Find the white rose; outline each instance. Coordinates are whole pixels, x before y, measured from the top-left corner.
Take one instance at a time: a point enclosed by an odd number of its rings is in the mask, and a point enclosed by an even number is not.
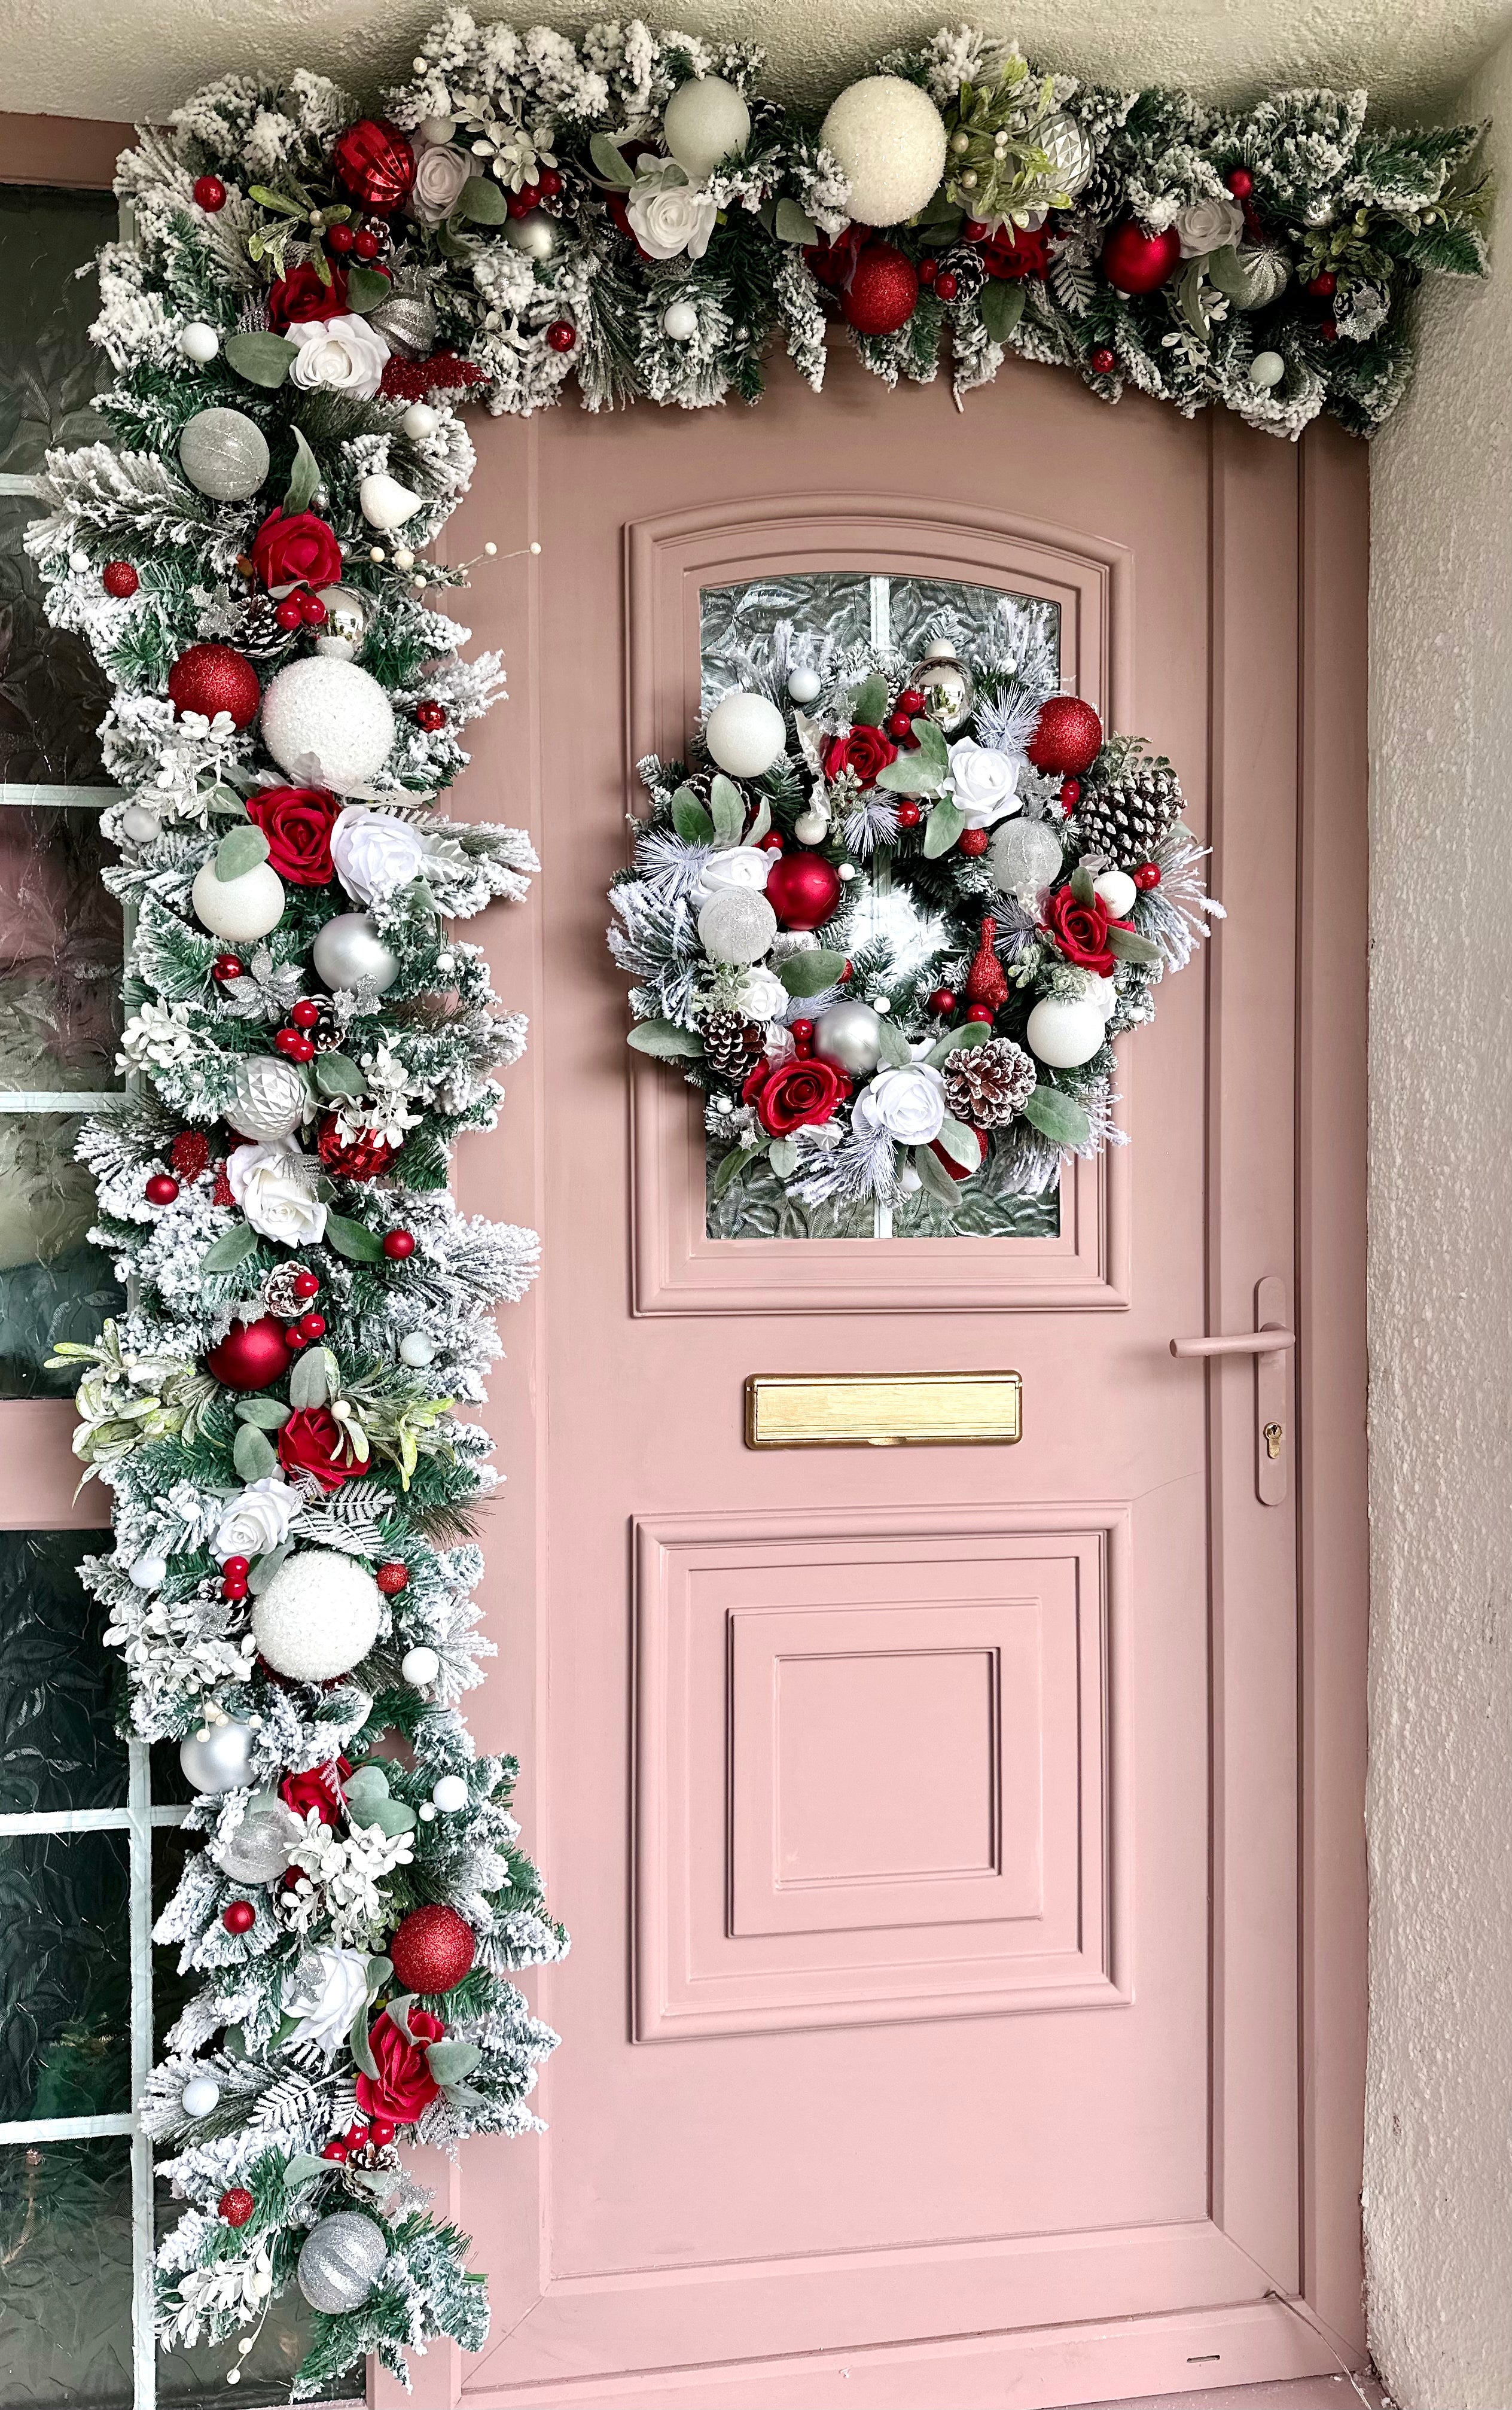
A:
[[[211,1553],[220,1561],[238,1555],[252,1559],[282,1545],[302,1503],[298,1492],[275,1474],[260,1478],[226,1503],[211,1543]]]
[[[968,738],[958,739],[948,748],[952,795],[967,827],[985,828],[1023,808],[1015,791],[1020,764],[1016,759]]]
[[[736,890],[753,893],[764,893],[775,854],[758,847],[739,847],[723,849],[711,855],[704,865],[699,881],[700,900],[705,900],[716,893]]]
[[[234,1197],[249,1223],[260,1234],[292,1246],[316,1243],[324,1238],[327,1208],[314,1194],[321,1169],[318,1161],[287,1140],[246,1144],[234,1150],[226,1160],[226,1174]]]
[[[361,316],[351,314],[292,325],[287,337],[300,346],[289,371],[290,382],[303,388],[329,387],[357,399],[371,399],[378,395],[390,350],[381,334]]]
[[[1225,195],[1205,196],[1179,210],[1174,224],[1184,258],[1202,257],[1218,249],[1240,242],[1245,230],[1243,212],[1238,202]]]
[[[422,873],[429,856],[424,835],[409,822],[360,805],[349,805],[341,811],[331,830],[331,856],[338,877],[348,894],[364,907],[381,901]]]
[[[639,180],[625,202],[628,221],[643,250],[654,259],[668,259],[685,253],[693,260],[704,257],[718,217],[713,196],[680,181],[662,182],[663,172]],[[675,168],[669,171],[680,179],[681,171]]]
[[[450,216],[473,169],[473,163],[466,152],[449,144],[434,144],[418,151],[415,176],[408,205],[410,213],[427,226],[441,225]]]
[[[881,1128],[899,1144],[912,1146],[926,1145],[938,1136],[947,1113],[942,1078],[938,1068],[920,1063],[884,1067],[856,1096],[851,1118],[874,1128]]]
[[[367,2000],[369,1959],[365,1952],[327,1946],[316,1949],[301,1958],[292,1982],[284,1987],[282,2003],[284,2013],[299,2018],[299,2024],[283,2045],[287,2050],[306,2041],[317,2044],[328,2061],[350,2030],[357,2012]]]
[[[789,1003],[788,992],[779,978],[764,967],[756,967],[746,974],[739,991],[739,1009],[747,1019],[764,1023],[779,1018]]]

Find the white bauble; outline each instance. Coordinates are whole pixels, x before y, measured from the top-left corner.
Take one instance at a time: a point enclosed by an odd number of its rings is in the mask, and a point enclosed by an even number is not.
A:
[[[1052,1068],[1072,1068],[1086,1063],[1105,1043],[1104,1017],[1092,997],[1069,998],[1053,997],[1039,1001],[1028,1016],[1026,1034],[1028,1047],[1037,1057]]]
[[[348,2314],[361,2307],[369,2299],[388,2258],[388,2245],[383,2231],[373,2219],[356,2211],[342,2210],[327,2216],[311,2231],[301,2248],[297,2267],[297,2279],[301,2292],[311,2307],[332,2316]]]
[[[849,210],[851,219],[867,225],[894,226],[923,208],[938,187],[946,162],[946,133],[940,112],[926,92],[907,80],[889,74],[865,78],[843,91],[832,106],[821,129],[820,141],[838,161],[850,185]]]
[[[401,430],[410,441],[416,443],[424,442],[435,433],[441,422],[441,414],[430,405],[423,402],[415,402],[405,411],[400,422]]]
[[[727,693],[709,715],[705,728],[706,748],[718,766],[733,777],[748,778],[761,777],[780,758],[785,747],[785,726],[781,711],[764,696],[738,690]]]
[[[371,914],[358,912],[339,915],[322,925],[313,944],[313,963],[317,975],[327,989],[355,991],[365,983],[379,994],[385,993],[399,977],[400,965],[397,957],[377,933],[376,925]]]
[[[791,699],[800,704],[807,704],[818,699],[821,690],[821,680],[818,672],[810,666],[798,666],[790,672],[787,681],[787,690]]]
[[[301,1821],[282,1800],[266,1798],[250,1804],[239,1826],[230,1836],[211,1845],[211,1855],[230,1880],[246,1884],[264,1883],[277,1880],[288,1869],[293,1854],[305,1837]]]
[[[182,356],[200,365],[207,365],[216,357],[220,348],[220,338],[216,330],[204,321],[188,322],[181,330],[178,339],[178,347]]]
[[[545,263],[554,255],[557,240],[557,225],[551,214],[535,208],[520,218],[509,218],[504,225],[505,240],[516,251],[535,261]]]
[[[285,1559],[253,1606],[252,1632],[259,1652],[273,1670],[294,1680],[313,1682],[333,1679],[353,1670],[370,1652],[384,1621],[383,1599],[371,1575],[351,1557],[330,1550],[306,1549]]]
[[[377,530],[390,530],[403,524],[420,509],[422,498],[385,472],[376,472],[362,478],[358,493],[359,507],[367,523]]]
[[[435,1355],[435,1344],[425,1332],[413,1331],[406,1334],[400,1343],[399,1350],[400,1359],[412,1368],[422,1369],[429,1365]]]
[[[720,77],[706,76],[690,80],[678,87],[667,104],[663,117],[663,131],[667,151],[695,184],[704,184],[720,161],[741,152],[749,142],[751,123],[749,109],[738,90]]]
[[[244,500],[256,493],[269,474],[270,457],[268,443],[260,428],[247,415],[231,408],[213,408],[196,414],[183,428],[179,443],[180,463],[189,483],[211,499],[230,501]]]
[[[285,900],[283,882],[266,861],[227,881],[218,878],[213,856],[197,872],[192,890],[193,909],[203,926],[216,936],[242,942],[251,942],[269,934],[282,920]]]
[[[1094,893],[1102,903],[1112,920],[1126,919],[1133,907],[1139,892],[1132,878],[1126,872],[1115,868],[1101,873],[1094,879]]]
[[[816,845],[822,841],[829,830],[829,815],[818,806],[811,806],[797,817],[793,824],[793,835],[804,845]]]
[[[813,1052],[855,1076],[864,1077],[874,1071],[880,1058],[880,1024],[877,1010],[861,1001],[847,999],[829,1008],[814,1024]]]
[[[395,738],[394,716],[387,695],[378,682],[354,662],[318,655],[292,661],[275,675],[264,694],[261,712],[262,737],[274,761],[297,783],[320,784],[344,796],[367,788],[386,761]]]
[[[133,842],[143,844],[153,842],[161,833],[161,820],[157,813],[146,806],[133,805],[126,807],[121,815],[121,832]]]
[[[410,1649],[402,1659],[400,1670],[405,1681],[417,1689],[425,1688],[435,1680],[440,1669],[440,1661],[436,1651],[422,1645]]]
[[[192,1735],[181,1744],[180,1754],[182,1770],[197,1793],[212,1795],[250,1786],[255,1746],[254,1737],[246,1725],[232,1719],[210,1728],[208,1738],[201,1740]]]
[[[197,2121],[212,2112],[220,2100],[220,2088],[215,2080],[206,2074],[190,2079],[183,2088],[181,2098],[181,2105],[185,2115]]]
[[[1258,390],[1269,390],[1281,384],[1286,376],[1286,362],[1282,356],[1273,350],[1263,350],[1253,357],[1248,371],[1249,383]]]
[[[679,299],[669,305],[663,313],[662,323],[663,331],[671,340],[681,342],[691,341],[698,331],[698,315],[693,304]]]
[[[1029,902],[1056,878],[1062,866],[1063,849],[1060,842],[1047,823],[1013,818],[996,830],[991,840],[984,864],[993,880],[1003,893]]]
[[[168,1564],[163,1557],[152,1551],[140,1556],[130,1568],[129,1577],[134,1586],[144,1590],[153,1590],[160,1588],[167,1579]]]
[[[699,936],[706,953],[716,962],[743,965],[762,960],[769,951],[778,930],[777,915],[764,894],[739,889],[728,889],[715,893],[700,910],[697,925]]]
[[[433,1785],[430,1796],[435,1807],[443,1813],[456,1813],[467,1807],[469,1795],[467,1783],[463,1778],[454,1775],[440,1777]]]
[[[239,1058],[234,1073],[235,1098],[225,1110],[225,1118],[239,1134],[252,1140],[271,1140],[288,1136],[302,1123],[310,1094],[298,1067],[281,1055],[255,1055]]]

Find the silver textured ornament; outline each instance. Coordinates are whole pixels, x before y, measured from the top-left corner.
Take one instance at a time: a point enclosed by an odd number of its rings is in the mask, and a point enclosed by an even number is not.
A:
[[[260,428],[245,414],[231,408],[218,407],[200,412],[188,421],[180,436],[179,457],[185,477],[198,490],[213,500],[232,501],[247,499],[258,491],[268,475],[270,457],[268,443]]]
[[[161,833],[161,821],[158,814],[148,806],[140,805],[131,805],[122,812],[120,822],[123,835],[135,843],[143,844],[153,842]]]
[[[314,640],[317,654],[348,661],[356,658],[366,639],[369,625],[367,599],[355,589],[340,584],[319,589],[319,599],[327,609],[327,619]]]
[[[300,2251],[296,2272],[299,2288],[309,2306],[331,2316],[349,2313],[361,2307],[370,2299],[388,2257],[388,2243],[382,2229],[373,2219],[359,2212],[342,2210],[327,2216],[309,2234]]]
[[[309,1100],[308,1090],[296,1065],[278,1055],[254,1055],[239,1058],[234,1074],[235,1094],[224,1115],[234,1129],[246,1139],[264,1142],[287,1136],[300,1125]]]
[[[180,1755],[182,1773],[198,1793],[213,1795],[250,1786],[255,1743],[250,1728],[233,1719],[210,1727],[207,1739],[192,1735],[181,1743]]]
[[[939,637],[929,644],[910,673],[909,682],[925,692],[929,715],[947,736],[958,732],[970,716],[974,700],[974,686],[969,673],[957,659],[951,640]]]
[[[547,212],[537,208],[520,218],[510,218],[504,227],[506,240],[512,248],[535,261],[544,263],[551,259],[556,249],[557,232],[555,223]]]
[[[777,914],[763,894],[742,889],[723,889],[711,895],[699,913],[697,924],[699,938],[711,961],[738,965],[753,964],[766,955],[778,932]]]
[[[418,358],[428,358],[434,347],[437,329],[436,313],[429,298],[421,292],[399,291],[369,315],[368,323],[381,332],[393,348]]]
[[[880,1022],[875,1009],[861,1001],[848,999],[833,1005],[821,1015],[814,1025],[813,1053],[836,1064],[851,1075],[864,1078],[876,1068],[880,1057]]]
[[[280,1800],[263,1800],[251,1803],[237,1831],[211,1848],[211,1856],[233,1880],[253,1884],[272,1881],[287,1871],[294,1851],[304,1837],[301,1821]]]
[[[1280,297],[1289,280],[1289,266],[1281,249],[1272,245],[1224,246],[1208,255],[1203,265],[1210,280],[1242,312],[1264,309]]]
[[[988,848],[984,864],[994,882],[1004,893],[1017,897],[1028,907],[1059,876],[1063,859],[1062,845],[1047,823],[1014,818],[1001,824],[994,833]]]
[[[1072,198],[1082,191],[1091,177],[1094,163],[1091,143],[1080,122],[1064,112],[1055,112],[1032,130],[1032,138],[1051,160],[1050,186],[1056,192]]]
[[[400,966],[398,959],[380,936],[372,917],[366,913],[349,913],[337,916],[323,925],[313,941],[313,959],[316,974],[328,990],[355,991],[365,984],[381,994],[398,980]]]

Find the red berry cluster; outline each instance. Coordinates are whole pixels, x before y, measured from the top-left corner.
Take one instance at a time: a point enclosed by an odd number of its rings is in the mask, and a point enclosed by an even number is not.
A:
[[[320,627],[328,617],[327,608],[318,596],[300,588],[277,602],[273,615],[279,627],[287,632],[292,632],[304,626]]]
[[[417,726],[427,733],[436,733],[446,725],[448,716],[445,709],[440,703],[433,700],[424,700],[415,704],[414,716]]]
[[[285,1326],[284,1336],[287,1346],[298,1352],[305,1346],[324,1337],[327,1327],[326,1319],[319,1312],[306,1312],[295,1322]]]
[[[303,1064],[313,1060],[316,1051],[314,1040],[309,1033],[317,1026],[321,1017],[319,1006],[313,999],[301,998],[290,1008],[289,1024],[275,1033],[273,1042],[275,1049],[295,1064]]]
[[[563,190],[563,179],[558,170],[545,169],[536,181],[525,184],[518,192],[510,194],[507,198],[508,214],[514,219],[522,219],[544,203],[556,199]]]
[[[332,2137],[322,2149],[322,2157],[336,2164],[343,2163],[354,2154],[370,2144],[378,2149],[385,2147],[394,2141],[397,2129],[392,2122],[382,2118],[374,2118],[367,2123],[356,2121],[342,2135]]]
[[[350,254],[362,263],[369,263],[375,259],[383,244],[383,232],[378,228],[366,225],[355,227],[347,222],[339,220],[326,229],[325,240],[327,250],[341,257]]]

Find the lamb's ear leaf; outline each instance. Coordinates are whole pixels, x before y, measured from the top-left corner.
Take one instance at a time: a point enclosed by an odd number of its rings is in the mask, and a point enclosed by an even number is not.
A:
[[[247,874],[266,861],[269,852],[269,842],[262,830],[249,822],[235,827],[217,844],[214,856],[215,878],[220,882],[228,882]]]
[[[950,797],[941,797],[933,806],[925,826],[923,850],[926,859],[937,859],[954,846],[965,826],[964,816]]]
[[[1130,928],[1112,923],[1108,930],[1108,947],[1116,958],[1133,963],[1149,964],[1161,960],[1158,947]]]
[[[759,803],[751,827],[741,842],[748,848],[757,847],[772,827],[772,816],[769,801],[763,796]]]
[[[711,1198],[718,1198],[747,1167],[759,1157],[768,1152],[768,1142],[764,1140],[760,1145],[748,1148],[733,1148],[720,1161],[710,1186]]]
[[[380,1239],[363,1224],[327,1212],[325,1231],[326,1241],[349,1260],[374,1263],[382,1259],[384,1251]]]
[[[233,1463],[241,1479],[250,1484],[267,1476],[275,1471],[278,1461],[276,1454],[265,1432],[250,1423],[240,1423],[237,1430],[233,1448]]]
[[[924,1188],[937,1198],[954,1206],[959,1203],[960,1188],[935,1154],[925,1146],[912,1150],[912,1160]]]
[[[443,2038],[429,2044],[426,2053],[428,2069],[434,2080],[443,2086],[462,2082],[480,2063],[482,2053],[478,2043],[458,2038]]]
[[[797,202],[790,196],[784,196],[777,202],[774,224],[777,239],[783,243],[811,246],[819,241],[819,230],[815,223]]]
[[[325,1351],[318,1347],[308,1350],[297,1357],[289,1375],[289,1394],[291,1405],[298,1410],[305,1411],[325,1404],[328,1394]]]
[[[953,1052],[985,1043],[993,1034],[989,1025],[978,1022],[962,1024],[946,1031],[932,1048],[924,1060],[930,1067],[937,1067]]]
[[[277,1430],[287,1420],[290,1408],[280,1401],[261,1396],[240,1398],[236,1408],[236,1418],[241,1422],[254,1424],[264,1430]]]
[[[851,695],[850,707],[852,723],[880,728],[887,710],[888,688],[885,680],[880,674],[874,673],[865,677]]]
[[[703,1039],[697,1032],[684,1029],[669,1022],[654,1020],[636,1024],[628,1034],[628,1043],[635,1050],[661,1059],[681,1056],[701,1057],[704,1052]]]
[[[672,817],[676,834],[688,844],[709,844],[715,836],[715,822],[691,790],[685,786],[677,789],[672,798]]]
[[[501,225],[506,222],[508,214],[507,195],[491,178],[472,175],[464,184],[457,205],[456,215],[480,225]]]
[[[980,1168],[982,1158],[982,1150],[976,1133],[953,1116],[947,1114],[938,1136],[938,1142],[957,1165],[968,1171],[974,1171]]]
[[[1042,1083],[1031,1095],[1021,1109],[1024,1118],[1058,1146],[1072,1147],[1084,1143],[1090,1133],[1090,1125],[1083,1108],[1072,1098],[1052,1086]]]
[[[717,840],[727,847],[738,845],[743,831],[745,816],[744,801],[738,789],[732,780],[721,773],[716,775],[711,783],[710,803],[714,832]]]
[[[244,381],[268,389],[276,389],[284,384],[299,346],[283,337],[267,331],[243,331],[226,335],[221,347],[227,365]]]
[[[256,1233],[248,1223],[241,1223],[225,1233],[211,1243],[200,1259],[200,1276],[230,1270],[256,1247]]]
[[[593,165],[605,183],[619,191],[628,191],[635,181],[634,174],[618,148],[605,132],[594,133],[590,140],[589,151]]]
[[[276,1573],[292,1551],[292,1542],[284,1541],[260,1557],[254,1564],[248,1577],[249,1589],[253,1595],[261,1595],[269,1586]]]
[[[1079,862],[1068,883],[1077,903],[1090,908],[1096,901],[1095,882],[1091,872],[1084,864]]]
[[[806,998],[819,994],[838,982],[844,971],[846,956],[833,950],[815,948],[792,955],[779,966],[778,975],[789,994],[796,998]]]
[[[891,1067],[903,1067],[912,1061],[911,1048],[904,1034],[886,1016],[880,1016],[878,1033],[881,1062]]]
[[[348,2038],[348,2046],[356,2067],[371,2078],[376,2079],[379,2071],[368,2038],[368,2016],[370,2003],[366,2000],[354,2018]]]
[[[984,328],[990,340],[998,344],[1005,343],[1023,316],[1025,299],[1023,283],[990,278],[983,285],[980,297],[979,305]]]
[[[359,1096],[366,1093],[366,1082],[358,1066],[343,1053],[333,1051],[318,1054],[313,1065],[316,1086],[321,1095]]]
[[[296,427],[293,430],[296,452],[288,484],[284,494],[283,507],[285,514],[296,515],[307,511],[321,482],[320,467],[314,454],[301,430]]]

